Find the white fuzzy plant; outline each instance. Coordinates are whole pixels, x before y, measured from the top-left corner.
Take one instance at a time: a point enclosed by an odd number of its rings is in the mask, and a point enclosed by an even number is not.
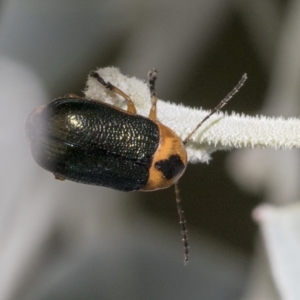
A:
[[[186,146],[189,162],[208,162],[210,158],[211,153],[218,150],[229,150],[234,148],[255,147],[269,147],[277,149],[291,149],[300,147],[300,120],[296,118],[283,119],[282,117],[273,118],[262,116],[257,116],[253,117],[235,113],[229,114],[221,112],[215,114],[202,125],[191,138]],[[157,107],[157,115],[159,120],[174,131],[181,139],[185,139],[197,125],[210,112],[199,108],[192,108],[168,102],[162,100],[158,100]],[[96,70],[102,78],[119,88],[129,96],[135,104],[138,114],[145,116],[149,115],[151,104],[149,89],[146,82],[133,77],[127,77],[120,73],[119,69],[112,67],[107,67]],[[87,98],[102,101],[126,109],[126,103],[123,98],[108,90],[93,78],[89,77],[87,81],[87,85],[84,92]]]

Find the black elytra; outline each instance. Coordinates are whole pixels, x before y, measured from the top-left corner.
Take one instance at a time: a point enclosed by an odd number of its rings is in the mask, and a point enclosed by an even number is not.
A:
[[[49,103],[38,115],[34,113],[36,120],[29,122],[29,132],[33,157],[40,166],[53,173],[66,179],[87,184],[99,185],[124,191],[130,191],[137,190],[146,185],[148,178],[148,171],[152,162],[152,157],[159,144],[159,130],[157,125],[147,118],[137,115],[132,115],[100,102],[81,98],[59,98]]]

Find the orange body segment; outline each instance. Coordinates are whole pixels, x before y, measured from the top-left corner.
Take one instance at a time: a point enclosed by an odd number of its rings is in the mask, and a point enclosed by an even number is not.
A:
[[[169,128],[164,125],[158,121],[156,121],[159,128],[160,134],[160,140],[159,145],[156,151],[153,156],[153,160],[151,166],[149,170],[149,176],[147,184],[139,190],[144,191],[150,191],[167,188],[177,182],[184,172],[186,168],[187,164],[187,154],[184,145],[179,137]]]

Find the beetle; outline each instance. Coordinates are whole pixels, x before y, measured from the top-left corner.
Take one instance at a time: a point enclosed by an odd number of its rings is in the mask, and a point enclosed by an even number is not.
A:
[[[26,138],[30,146],[33,158],[41,167],[53,173],[56,179],[73,181],[86,184],[98,185],[123,191],[153,191],[175,185],[176,203],[181,226],[184,249],[184,262],[187,263],[189,251],[186,223],[180,202],[179,191],[177,183],[185,171],[188,160],[185,146],[196,131],[209,117],[221,109],[243,85],[247,77],[245,73],[234,89],[190,132],[190,134],[183,140],[172,130],[159,121],[156,114],[157,95],[155,89],[157,71],[153,68],[148,74],[148,83],[152,104],[148,118],[137,114],[135,106],[131,98],[118,88],[105,80],[97,72],[93,71],[88,75],[109,90],[121,96],[125,99],[127,106],[127,111],[97,100],[89,99],[70,94],[52,101],[46,105],[41,106],[32,111],[27,120],[25,128]]]

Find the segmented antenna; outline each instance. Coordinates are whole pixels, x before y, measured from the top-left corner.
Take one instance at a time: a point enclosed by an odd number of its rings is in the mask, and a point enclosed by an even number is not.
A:
[[[189,248],[187,231],[186,222],[184,215],[184,212],[181,206],[181,200],[179,194],[178,182],[174,184],[175,190],[176,202],[179,219],[179,222],[181,226],[181,230],[183,246],[184,250],[184,261],[185,265],[188,263],[189,257],[188,258],[189,252]]]
[[[222,109],[229,101],[240,89],[244,84],[247,78],[247,74],[244,74],[236,86],[229,92],[225,98],[221,100],[219,104],[200,122],[188,136],[183,140],[183,144],[185,145],[190,139],[192,135],[196,132],[201,125],[214,114]]]

